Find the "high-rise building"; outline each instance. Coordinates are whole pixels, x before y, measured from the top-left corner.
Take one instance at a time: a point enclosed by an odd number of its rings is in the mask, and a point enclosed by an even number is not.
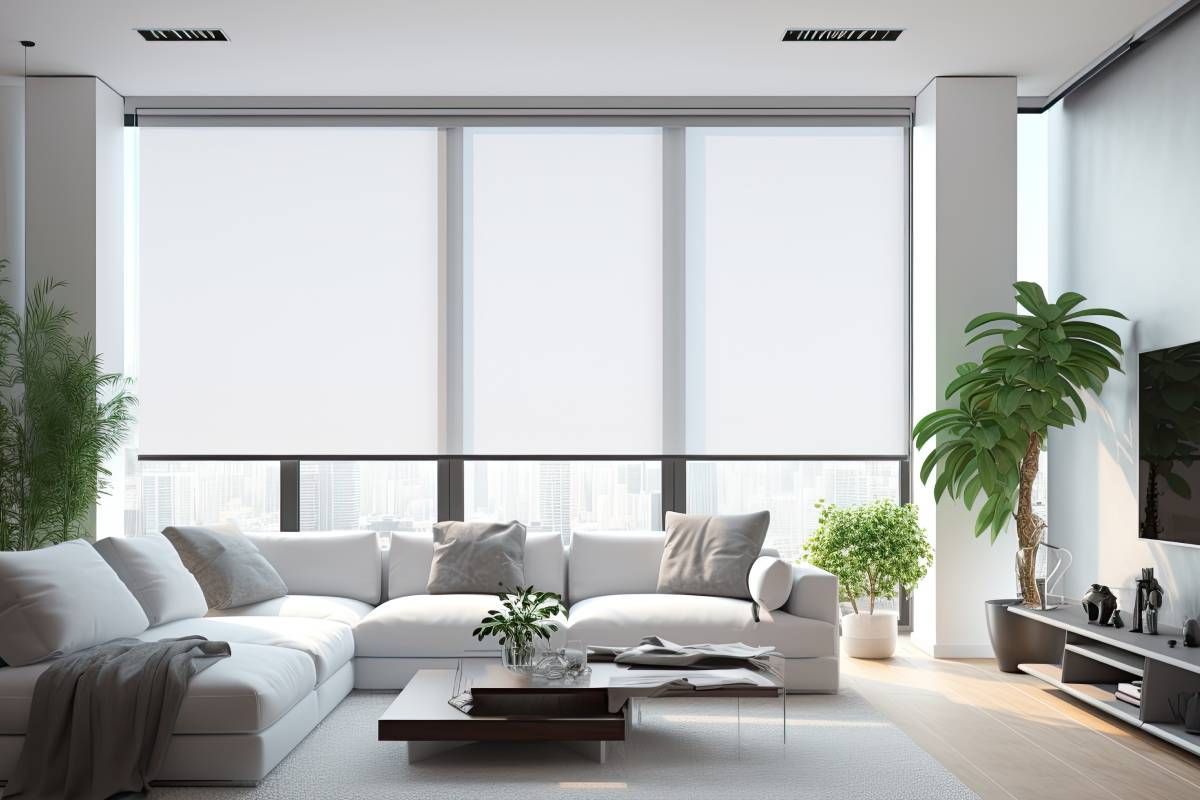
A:
[[[544,529],[557,530],[563,537],[565,541],[569,539],[571,528],[571,465],[566,462],[541,462],[538,471],[538,491],[539,519]]]

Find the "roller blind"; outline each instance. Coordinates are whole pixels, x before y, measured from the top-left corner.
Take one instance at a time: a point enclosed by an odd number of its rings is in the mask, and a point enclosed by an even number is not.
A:
[[[140,135],[138,384],[141,452],[184,454],[386,453],[433,452],[437,438],[438,166],[437,131],[387,128],[176,127],[144,129]]]
[[[472,453],[654,453],[662,447],[662,135],[660,129],[498,129],[469,129],[465,132],[464,273],[464,446]]]
[[[905,137],[901,128],[692,128],[687,132],[686,381],[686,437],[688,453],[902,455],[907,452],[908,377]]]

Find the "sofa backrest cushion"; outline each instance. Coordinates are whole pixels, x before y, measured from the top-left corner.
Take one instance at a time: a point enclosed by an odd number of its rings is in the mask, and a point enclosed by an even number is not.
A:
[[[382,577],[381,550],[377,533],[373,531],[326,531],[297,533],[257,532],[246,535],[281,576],[290,594],[332,596],[350,598],[375,605],[380,602]]]
[[[597,596],[627,594],[648,594],[656,592],[665,539],[664,532],[644,531],[578,531],[572,537],[569,558],[569,594],[571,603]]]
[[[151,627],[181,619],[205,616],[209,609],[202,590],[195,578],[185,567],[173,545],[161,534],[156,533],[143,536],[127,537],[109,537],[95,542],[95,548],[133,594],[145,612]]]
[[[388,559],[388,599],[406,596],[426,594],[433,559],[434,545],[431,532],[396,532],[392,534]],[[524,560],[525,581],[539,590],[555,592],[565,596],[566,582],[566,558],[560,534],[552,532],[531,531],[526,533]]]
[[[149,621],[139,602],[89,542],[76,540],[29,552],[0,552],[0,659],[11,666],[21,666],[72,653],[118,638],[140,634],[148,628]]]
[[[738,599],[752,599],[747,583],[751,568],[761,551],[769,528],[770,512],[764,510],[746,514],[702,515],[667,512],[665,516],[666,539],[657,586],[658,593],[720,596]]]
[[[504,589],[512,590],[527,585],[524,568],[525,526],[516,521],[506,523],[443,521],[433,525],[433,555],[427,590],[431,594],[489,594]]]

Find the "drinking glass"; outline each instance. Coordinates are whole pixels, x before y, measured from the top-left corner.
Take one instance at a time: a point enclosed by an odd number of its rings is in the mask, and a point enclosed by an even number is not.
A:
[[[591,671],[587,664],[587,651],[583,640],[566,640],[565,654],[567,662],[567,677],[576,678],[587,675]]]

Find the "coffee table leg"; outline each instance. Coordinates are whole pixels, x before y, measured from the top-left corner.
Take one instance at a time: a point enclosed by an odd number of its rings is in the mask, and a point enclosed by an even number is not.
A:
[[[578,753],[600,764],[606,764],[608,748],[608,742],[602,741],[575,741],[573,742],[564,742],[564,744]]]
[[[408,763],[415,763],[456,748],[472,743],[468,741],[407,741]]]

